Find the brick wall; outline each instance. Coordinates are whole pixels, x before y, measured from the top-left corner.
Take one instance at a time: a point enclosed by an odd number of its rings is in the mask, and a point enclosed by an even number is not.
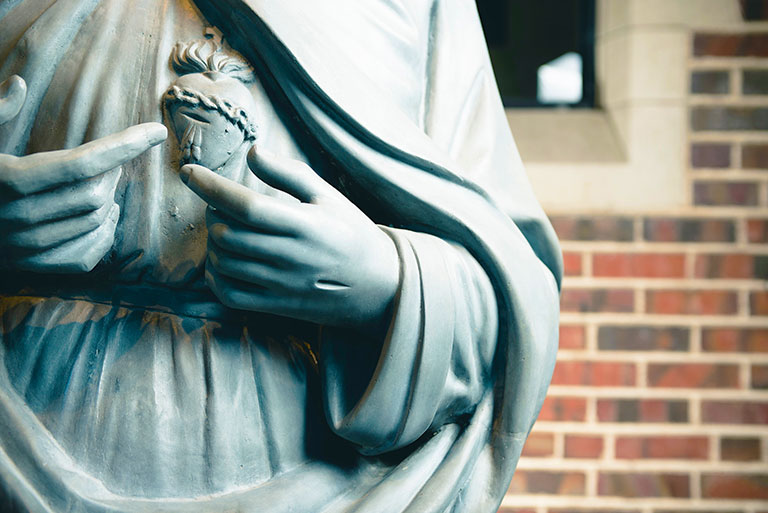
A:
[[[768,22],[756,21],[738,32],[690,34],[689,157],[690,207],[669,214],[584,216],[577,213],[551,215],[564,249],[566,276],[563,295],[560,351],[550,393],[529,441],[501,511],[505,513],[575,513],[768,512],[768,289],[765,281],[768,276]]]

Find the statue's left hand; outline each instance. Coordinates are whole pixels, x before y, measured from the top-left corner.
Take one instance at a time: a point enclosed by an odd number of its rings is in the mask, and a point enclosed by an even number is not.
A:
[[[209,204],[207,219],[209,237],[206,279],[211,289],[224,304],[233,308],[271,313],[328,325],[367,329],[385,326],[389,309],[399,284],[399,261],[393,241],[347,198],[317,175],[308,165],[300,161],[259,154],[253,148],[248,156],[249,167],[264,182],[293,196],[300,201],[292,202],[263,195],[196,165],[183,166],[180,176],[190,188]]]

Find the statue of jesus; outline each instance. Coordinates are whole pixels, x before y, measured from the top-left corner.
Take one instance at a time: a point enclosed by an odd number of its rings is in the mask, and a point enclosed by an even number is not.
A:
[[[552,229],[531,193],[500,102],[474,3],[456,0],[5,0],[0,9],[0,511],[41,512],[491,513],[498,508],[546,392],[556,353],[561,259]]]

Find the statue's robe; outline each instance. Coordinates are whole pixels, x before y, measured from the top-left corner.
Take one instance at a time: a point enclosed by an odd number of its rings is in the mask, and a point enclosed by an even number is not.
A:
[[[175,77],[167,62],[172,44],[202,37],[204,25],[215,24],[230,45],[252,63],[259,79],[252,89],[259,106],[259,147],[304,160],[375,220],[395,241],[401,261],[401,280],[386,338],[227,309],[205,287],[202,276],[205,246],[204,204],[180,183],[173,139],[124,166],[116,197],[122,213],[113,250],[95,272],[78,276],[49,276],[12,272],[0,276],[0,510],[49,511],[459,512],[492,512],[499,504],[546,392],[556,353],[560,258],[553,232],[530,190],[501,106],[473,2],[462,0],[195,0],[6,0],[0,4],[0,81],[15,73],[28,81],[28,100],[16,119],[0,127],[0,152],[22,154],[74,146],[140,122],[164,120],[160,97]],[[250,175],[244,182],[255,190],[280,196]]]

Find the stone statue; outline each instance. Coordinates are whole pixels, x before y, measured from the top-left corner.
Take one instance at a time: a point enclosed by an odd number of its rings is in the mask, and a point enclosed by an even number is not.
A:
[[[556,352],[561,259],[553,231],[531,193],[500,103],[474,3],[456,0],[3,0],[0,4],[0,492],[1,512],[492,512],[499,506],[548,387]]]

